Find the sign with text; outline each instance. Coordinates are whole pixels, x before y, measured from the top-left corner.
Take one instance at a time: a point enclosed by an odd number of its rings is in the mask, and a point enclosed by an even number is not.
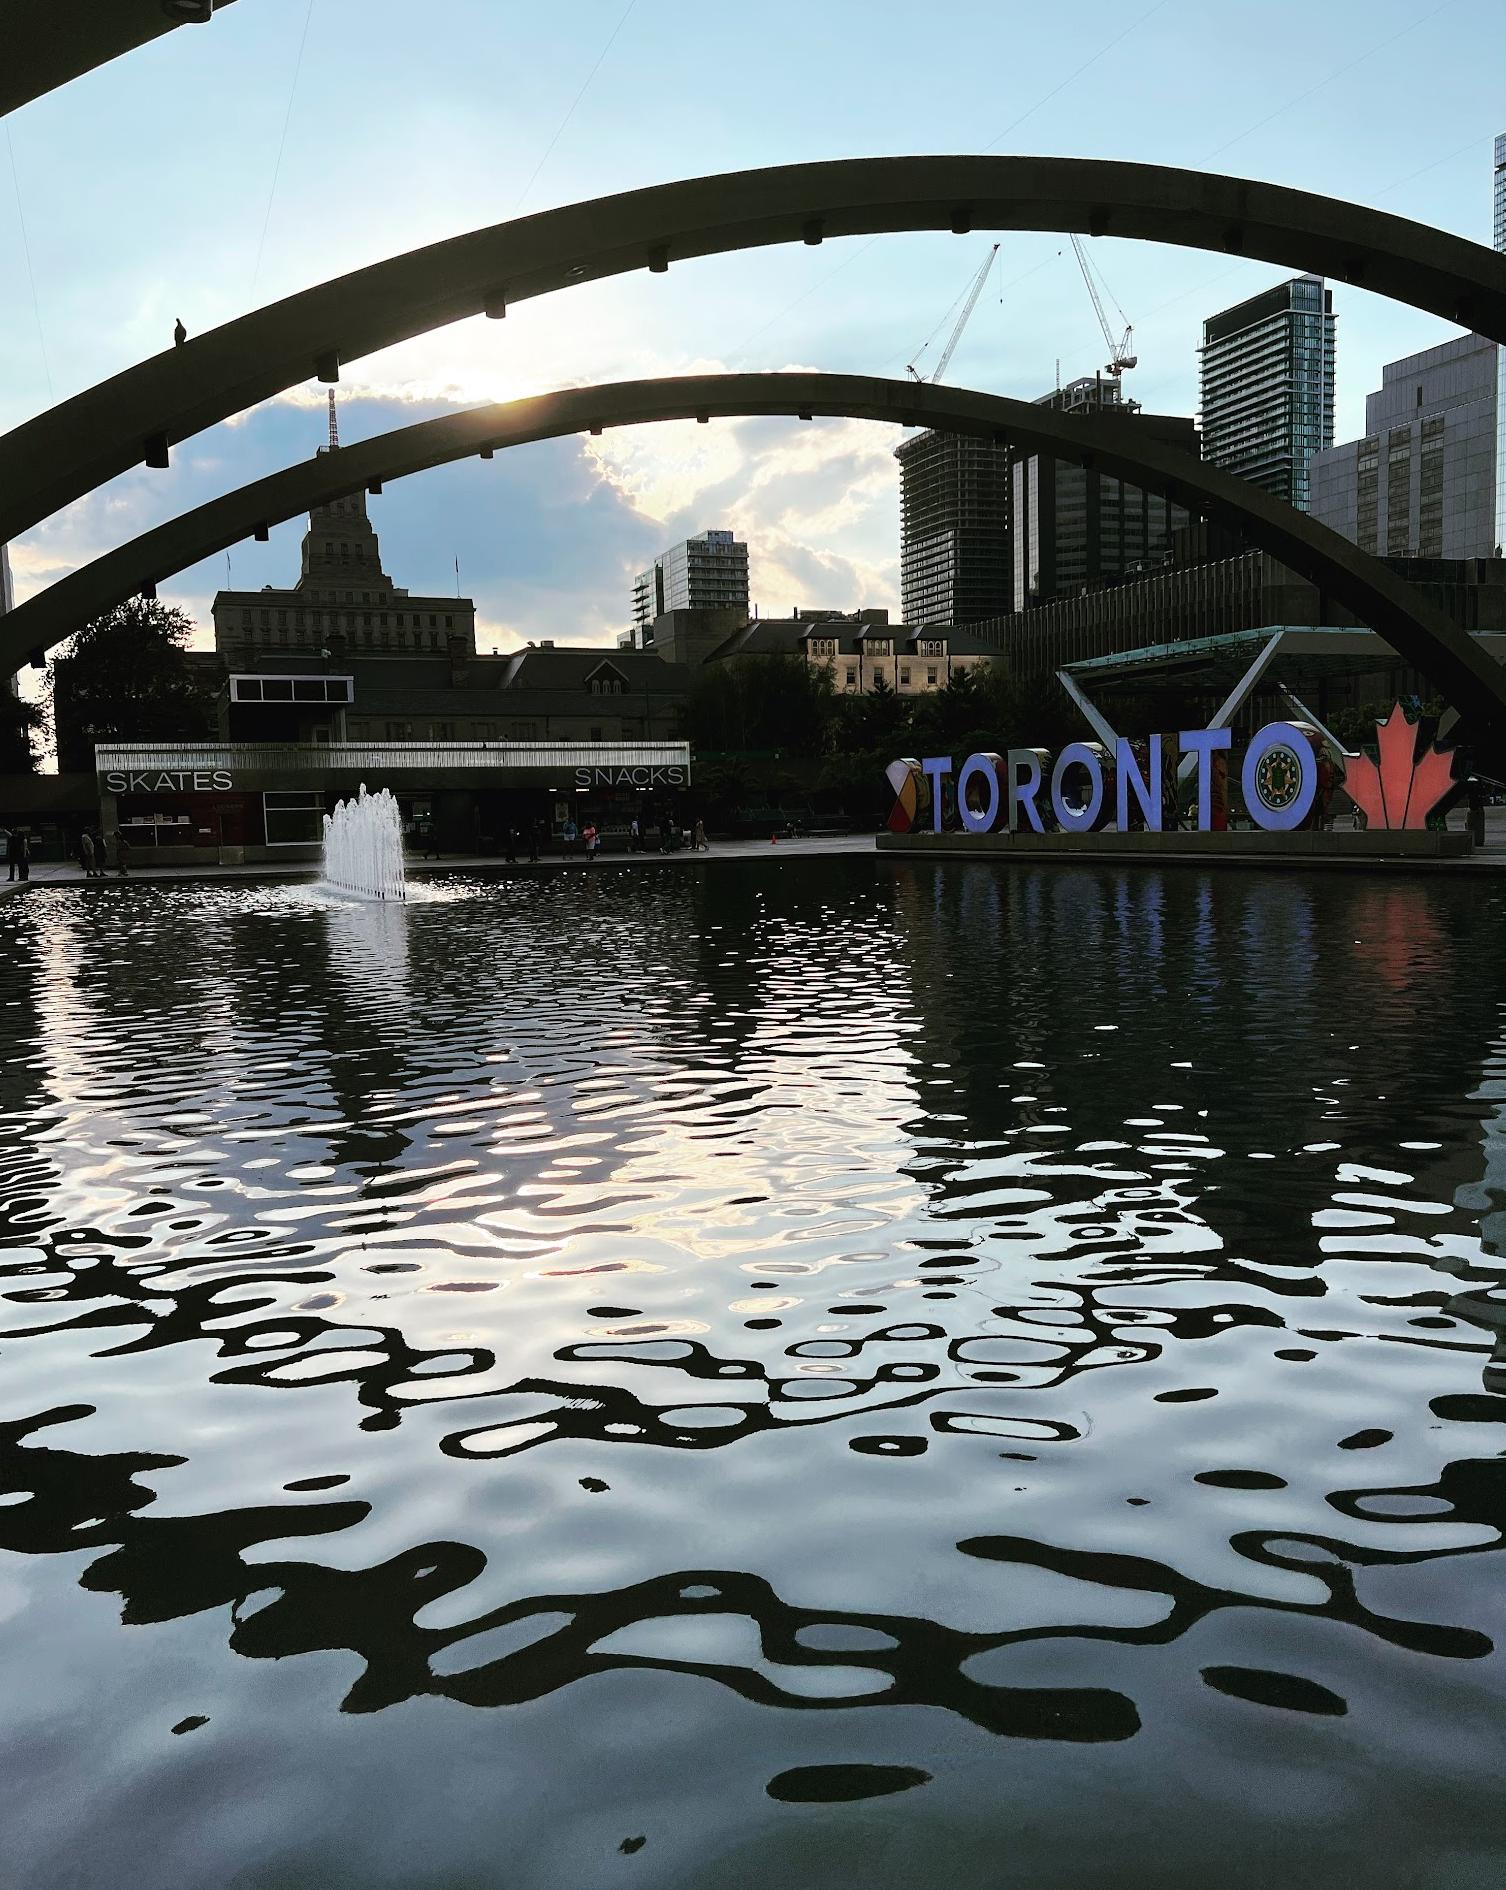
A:
[[[1052,758],[1045,749],[1023,748],[970,754],[958,768],[951,757],[900,758],[885,771],[896,798],[886,821],[890,832],[905,834],[918,826],[928,803],[930,831],[940,833],[949,785],[960,824],[969,833],[1057,830],[1068,833],[1162,829],[1177,824],[1177,790],[1167,770],[1169,744],[1173,739],[1182,761],[1192,761],[1192,825],[1203,834],[1227,825],[1230,729],[1213,728],[1115,741],[1113,748],[1094,742],[1070,742]],[[1408,723],[1399,704],[1378,727],[1380,767],[1363,755],[1345,756],[1343,783],[1370,826],[1420,828],[1455,787],[1453,752],[1427,739],[1427,728]],[[1238,776],[1245,808],[1256,827],[1277,833],[1298,829],[1310,818],[1322,787],[1324,803],[1338,778],[1316,731],[1282,720],[1259,728],[1243,753]]]
[[[233,777],[226,769],[209,770],[170,770],[110,771],[104,776],[106,792],[113,795],[176,793],[211,793],[232,791]]]
[[[683,766],[670,764],[662,766],[579,767],[574,770],[574,787],[580,791],[595,788],[629,788],[643,790],[659,788],[678,788],[686,785],[687,770]]]

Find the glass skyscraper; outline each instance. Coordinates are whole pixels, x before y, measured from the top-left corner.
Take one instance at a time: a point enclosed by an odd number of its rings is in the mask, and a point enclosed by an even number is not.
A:
[[[1202,446],[1204,461],[1248,480],[1305,512],[1310,496],[1308,464],[1312,454],[1333,444],[1335,328],[1331,294],[1321,278],[1308,275],[1293,279],[1205,320],[1200,370]]]

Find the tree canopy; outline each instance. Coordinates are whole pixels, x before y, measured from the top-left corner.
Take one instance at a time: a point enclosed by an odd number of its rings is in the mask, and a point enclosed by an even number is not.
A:
[[[86,624],[71,639],[68,654],[49,665],[49,690],[60,771],[94,772],[94,745],[99,742],[190,740],[209,733],[211,696],[189,662],[186,646],[194,624],[184,611],[157,601],[136,597]]]

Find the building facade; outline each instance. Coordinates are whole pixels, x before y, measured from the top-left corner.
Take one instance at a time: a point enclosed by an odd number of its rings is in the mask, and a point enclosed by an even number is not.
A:
[[[901,442],[894,452],[901,471],[901,610],[905,623],[962,625],[1008,611],[1013,601],[1010,526],[1009,450],[1005,445],[927,429]]]
[[[1496,555],[1506,555],[1506,346],[1498,349],[1497,391],[1496,396],[1497,431],[1495,461],[1495,539]],[[1493,240],[1496,251],[1506,253],[1506,132],[1496,137],[1494,145],[1493,198]]]
[[[714,528],[670,547],[633,581],[632,642],[639,647],[651,640],[654,621],[666,613],[690,609],[737,609],[746,613],[749,605],[748,546],[730,530]]]
[[[212,611],[216,653],[229,665],[281,655],[316,656],[340,643],[347,652],[407,658],[448,654],[453,644],[467,657],[475,654],[475,606],[470,598],[416,596],[393,584],[382,567],[377,537],[367,514],[365,493],[354,494],[313,510],[302,544],[300,576],[290,590],[267,587],[255,592],[221,591],[214,597]]]
[[[1313,454],[1333,445],[1335,326],[1331,293],[1320,278],[1305,274],[1206,319],[1200,359],[1202,454],[1208,463],[1243,478],[1304,511],[1309,508],[1309,463]]]
[[[1367,551],[1385,556],[1458,559],[1494,556],[1499,541],[1497,520],[1500,348],[1482,336],[1465,335],[1383,367],[1382,388],[1366,397],[1365,436],[1316,454],[1310,463],[1312,516]]]
[[[1131,483],[1038,453],[1015,454],[1011,467],[1012,595],[1020,609],[1162,562],[1169,549],[1173,533],[1188,524],[1186,510]],[[1118,381],[1090,375],[1040,398],[1036,404],[1068,411],[1113,416],[1155,438],[1197,455],[1199,443],[1195,422],[1182,416],[1143,414],[1135,403],[1124,402]]]

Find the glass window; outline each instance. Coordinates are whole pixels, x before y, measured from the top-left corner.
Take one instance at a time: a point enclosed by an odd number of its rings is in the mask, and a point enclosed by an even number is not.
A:
[[[263,686],[264,700],[292,701],[292,682],[288,679],[273,679],[265,679]]]
[[[323,796],[318,793],[268,792],[263,795],[267,845],[272,846],[317,844],[322,837]]]

